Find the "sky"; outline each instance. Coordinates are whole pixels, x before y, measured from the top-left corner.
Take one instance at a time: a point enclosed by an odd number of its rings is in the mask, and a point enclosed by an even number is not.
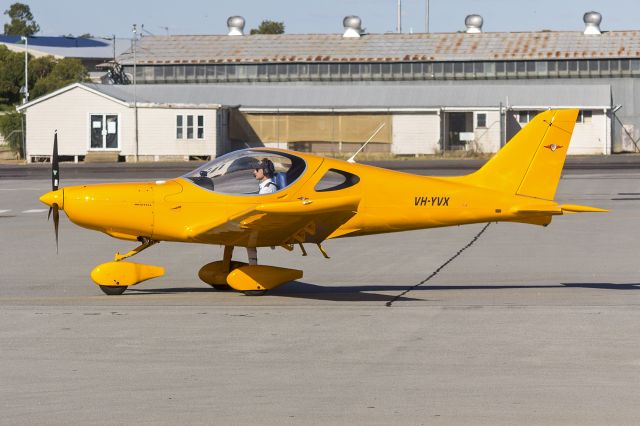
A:
[[[286,33],[343,33],[342,20],[346,15],[358,15],[362,20],[362,25],[370,33],[395,32],[397,16],[397,0],[318,0],[314,1],[272,0],[214,0],[146,1],[124,0],[95,1],[79,0],[22,0],[30,9],[41,29],[37,35],[50,36],[91,34],[97,37],[131,38],[132,24],[143,25],[145,33],[157,35],[170,34],[227,34],[226,20],[229,16],[242,15],[246,20],[245,33],[265,19],[284,22]],[[429,0],[429,32],[454,32],[463,30],[466,15],[476,13],[484,17],[484,31],[489,32],[554,30],[559,31],[581,31],[585,27],[582,18],[585,12],[595,10],[603,15],[601,30],[625,30],[640,29],[640,0]],[[426,0],[402,0],[402,32],[425,32]],[[0,11],[5,12],[14,1],[0,0]],[[8,16],[3,14],[0,18],[1,25],[8,22]]]

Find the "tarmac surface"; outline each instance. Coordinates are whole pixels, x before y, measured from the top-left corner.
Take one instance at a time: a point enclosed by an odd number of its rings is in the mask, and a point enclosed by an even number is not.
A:
[[[165,266],[167,275],[129,289],[123,296],[106,296],[89,280],[90,269],[135,245],[75,226],[61,213],[60,246],[57,256],[52,223],[46,220],[47,208],[36,199],[51,186],[45,166],[0,166],[0,424],[381,424],[636,424],[640,415],[640,282],[639,277],[640,161],[608,162],[568,167],[558,189],[557,201],[612,209],[610,213],[563,215],[546,228],[520,224],[484,224],[327,241],[328,260],[310,246],[308,258],[281,250],[260,249],[260,263],[304,269],[304,278],[258,297],[213,290],[196,278],[199,267],[222,256],[221,247],[163,242],[136,256],[135,261]],[[64,164],[61,185],[97,182],[104,172],[110,181],[166,178],[187,172],[193,165],[122,166],[91,169]],[[436,168],[413,163],[411,170],[426,174],[454,174],[476,165]],[[245,260],[245,250],[238,250],[237,259]]]

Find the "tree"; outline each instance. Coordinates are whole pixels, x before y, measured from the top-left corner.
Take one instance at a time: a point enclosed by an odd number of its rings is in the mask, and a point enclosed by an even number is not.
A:
[[[19,52],[11,52],[6,46],[0,45],[0,103],[11,105],[20,101],[20,89],[24,84],[24,54]]]
[[[284,34],[285,30],[285,26],[283,22],[280,22],[268,20],[263,20],[257,29],[251,29],[250,33],[251,35],[256,34]]]
[[[22,158],[24,158],[23,147],[23,137],[22,132],[24,115],[18,112],[14,111],[0,116],[0,132],[3,136],[6,142],[13,152],[17,153]]]
[[[36,23],[28,5],[20,3],[14,3],[3,13],[11,19],[10,23],[4,25],[4,35],[25,36],[31,36],[40,30],[40,26]]]
[[[53,70],[57,62],[57,60],[52,56],[43,56],[36,58],[30,58],[28,63],[29,73],[29,87],[33,87],[35,83],[39,80],[47,77]]]
[[[77,82],[88,81],[89,77],[87,70],[78,58],[65,58],[56,62],[51,71],[45,77],[38,79],[35,83],[31,92],[33,98],[45,95],[70,84]]]
[[[31,99],[44,95],[72,83],[88,80],[88,72],[79,59],[67,58],[58,60],[51,56],[36,58],[29,55],[29,89]],[[0,45],[0,104],[14,105],[20,102],[21,98],[20,88],[24,86],[24,54],[20,52],[12,52],[5,46]]]

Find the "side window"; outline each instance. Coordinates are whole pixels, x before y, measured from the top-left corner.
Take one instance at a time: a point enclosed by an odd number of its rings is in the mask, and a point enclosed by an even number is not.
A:
[[[347,188],[355,185],[359,182],[360,178],[357,176],[347,172],[335,169],[329,169],[316,185],[314,189],[317,192],[335,191]]]

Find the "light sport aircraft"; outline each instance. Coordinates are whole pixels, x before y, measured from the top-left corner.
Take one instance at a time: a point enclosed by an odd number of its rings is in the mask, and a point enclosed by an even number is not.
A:
[[[57,243],[59,210],[64,210],[71,221],[80,226],[102,232],[116,238],[140,242],[139,246],[124,255],[116,253],[113,261],[97,266],[91,273],[92,278],[107,295],[122,294],[127,287],[164,274],[163,267],[128,262],[123,260],[161,241],[224,245],[223,259],[207,264],[200,269],[199,278],[219,290],[231,288],[249,295],[258,295],[285,283],[302,277],[302,270],[263,265],[251,265],[231,259],[235,247],[282,247],[290,251],[298,246],[306,256],[305,244],[316,244],[323,255],[329,258],[320,244],[327,239],[475,223],[502,221],[548,226],[555,214],[607,211],[599,208],[575,205],[559,205],[553,201],[578,112],[574,110],[549,110],[539,114],[479,170],[466,176],[446,177],[425,177],[285,150],[260,148],[235,151],[208,162],[187,175],[172,180],[143,183],[121,183],[75,186],[58,189],[57,136],[54,143],[53,172],[53,190],[39,198],[53,210]],[[252,171],[265,157],[275,164],[277,192],[258,196],[258,186]]]

